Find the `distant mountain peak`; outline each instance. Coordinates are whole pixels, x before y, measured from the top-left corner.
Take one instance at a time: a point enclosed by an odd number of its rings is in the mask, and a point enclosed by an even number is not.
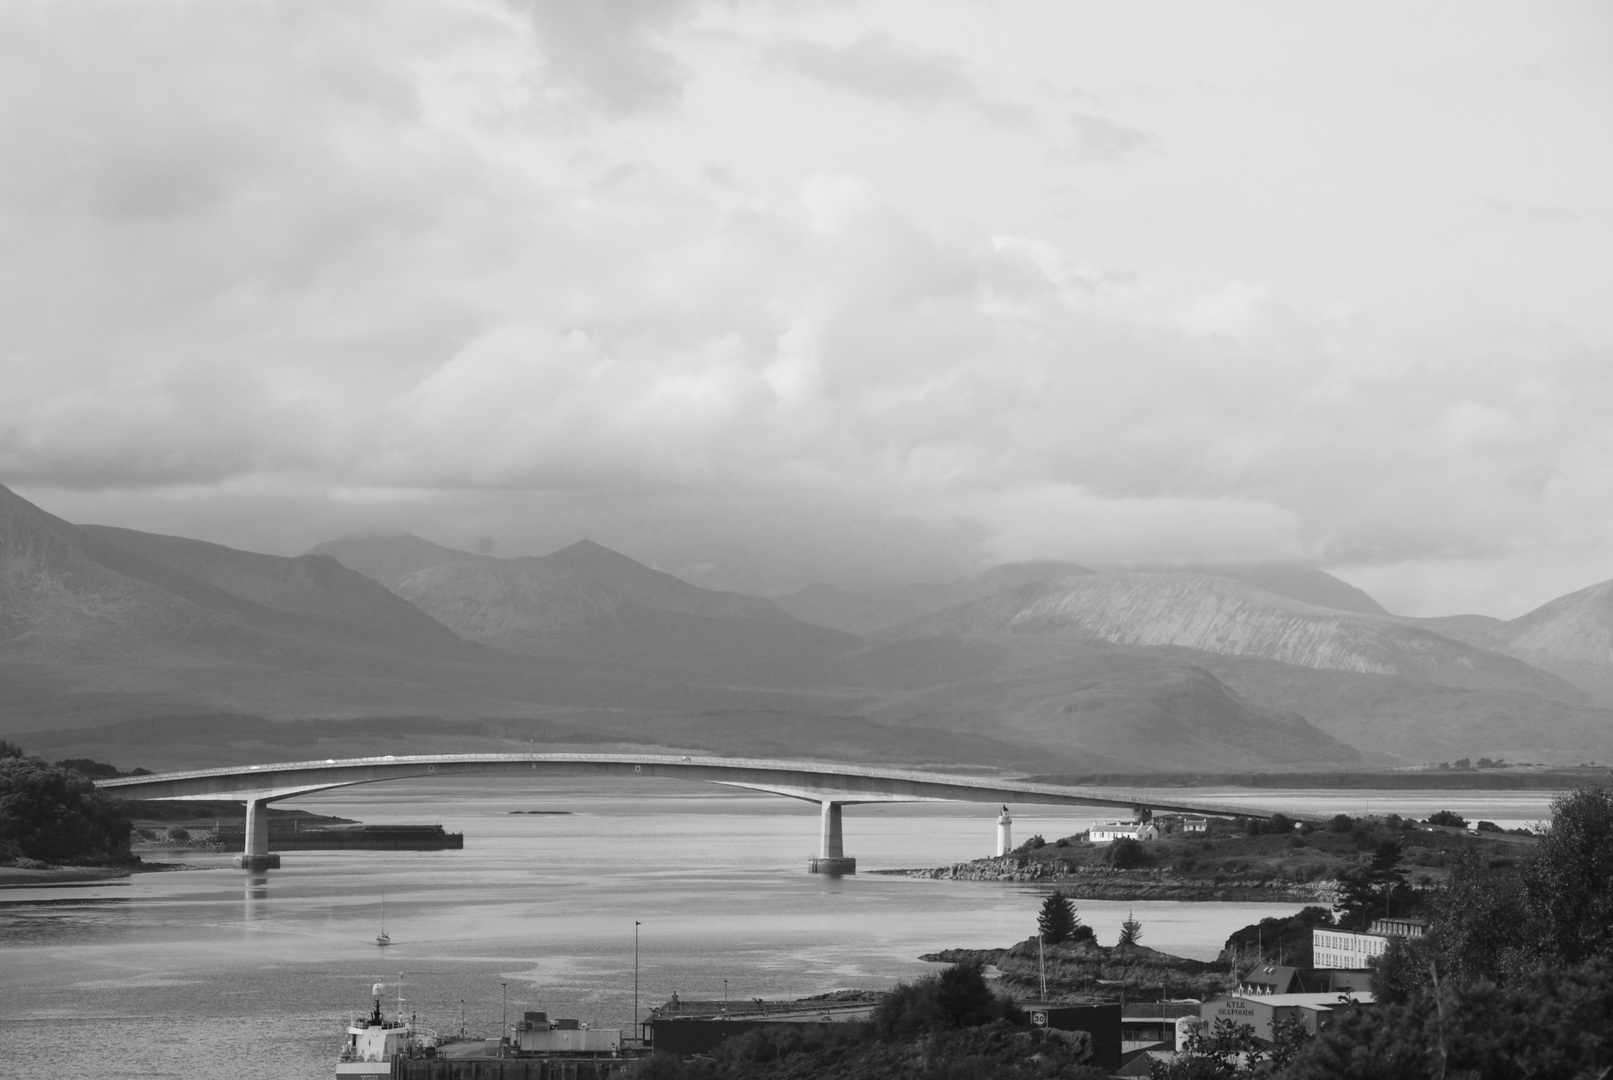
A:
[[[652,569],[637,560],[589,539],[582,539],[543,557],[547,561],[571,567],[596,569],[637,567],[643,569]]]

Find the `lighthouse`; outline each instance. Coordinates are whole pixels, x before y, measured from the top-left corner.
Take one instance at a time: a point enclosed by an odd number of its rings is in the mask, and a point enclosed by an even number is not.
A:
[[[1007,855],[1012,850],[1011,829],[1012,820],[1008,808],[1004,804],[998,819],[997,842],[997,856]]]

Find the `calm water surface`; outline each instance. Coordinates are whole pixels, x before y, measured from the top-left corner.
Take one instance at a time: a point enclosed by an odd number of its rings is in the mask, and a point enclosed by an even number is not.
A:
[[[462,1010],[473,1033],[496,1034],[507,989],[509,1012],[538,1008],[605,1026],[630,1026],[633,1009],[633,921],[640,920],[639,999],[646,1008],[670,996],[739,998],[807,995],[841,987],[884,988],[927,971],[917,955],[950,946],[999,947],[1030,936],[1043,889],[999,884],[911,880],[867,874],[832,880],[803,872],[817,839],[817,807],[789,800],[649,784],[629,792],[502,782],[353,788],[289,804],[377,824],[436,822],[467,837],[462,852],[287,852],[283,869],[253,876],[228,866],[228,857],[153,853],[208,867],[73,888],[0,889],[0,1076],[328,1078],[346,1016],[366,1006],[369,985],[403,978],[407,1008],[438,1030],[457,1030]],[[995,834],[994,807],[945,804],[846,808],[846,848],[863,869],[940,865],[990,854]],[[1544,819],[1549,796],[1535,793],[1299,792],[1193,792],[1193,798],[1324,812],[1426,813],[1443,808],[1504,823]],[[1232,930],[1297,905],[1078,901],[1079,915],[1109,942],[1130,910],[1143,922],[1145,944],[1209,960]],[[1039,808],[1015,813],[1015,836],[1061,836],[1087,828],[1093,819]],[[375,948],[383,889],[393,946]],[[569,810],[567,815],[515,815],[514,810]]]

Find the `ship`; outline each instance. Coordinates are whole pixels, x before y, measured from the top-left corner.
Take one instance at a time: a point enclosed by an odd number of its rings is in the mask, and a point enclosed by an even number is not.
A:
[[[346,1040],[336,1067],[337,1080],[390,1080],[395,1074],[395,1061],[434,1055],[437,1040],[435,1033],[425,1029],[417,1029],[412,1019],[405,1020],[402,1011],[402,989],[400,981],[396,1019],[387,1019],[382,1012],[381,1001],[384,985],[377,982],[372,988],[373,1008],[370,1016],[354,1018],[346,1028]]]
[[[594,1028],[576,1019],[550,1019],[544,1011],[526,1011],[519,1022],[496,1039],[468,1038],[462,1025],[459,1033],[439,1038],[435,1032],[417,1026],[415,1017],[404,1018],[401,979],[396,1016],[389,1020],[382,1010],[383,984],[374,984],[372,1013],[350,1021],[336,1071],[337,1080],[460,1080],[479,1076],[485,1080],[621,1080],[633,1060],[648,1053],[649,1045],[641,1040],[629,1045],[620,1029]]]

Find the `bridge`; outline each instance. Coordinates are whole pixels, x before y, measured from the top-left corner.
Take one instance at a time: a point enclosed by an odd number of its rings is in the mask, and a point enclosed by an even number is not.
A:
[[[278,866],[279,856],[269,851],[267,806],[272,802],[337,788],[387,781],[494,775],[540,778],[569,777],[631,782],[652,779],[701,782],[752,790],[821,804],[820,854],[809,861],[809,871],[828,873],[854,873],[856,860],[843,854],[842,806],[868,803],[956,801],[1002,803],[997,854],[1005,854],[1009,844],[1008,803],[1120,808],[1220,816],[1270,817],[1273,811],[1258,808],[1170,802],[1106,790],[1034,783],[1027,781],[818,762],[655,755],[587,754],[450,754],[329,759],[164,773],[96,781],[97,787],[119,799],[241,801],[246,805],[245,847],[238,864],[251,870]]]

